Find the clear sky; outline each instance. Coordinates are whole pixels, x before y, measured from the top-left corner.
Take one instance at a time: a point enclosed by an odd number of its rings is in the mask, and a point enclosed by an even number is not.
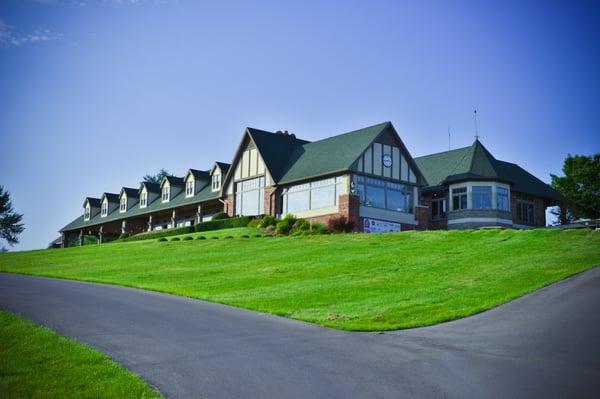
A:
[[[137,187],[143,175],[164,168],[179,176],[189,168],[209,168],[215,160],[230,162],[246,125],[272,131],[286,129],[304,139],[315,140],[384,121],[391,120],[413,157],[448,150],[448,125],[453,149],[471,144],[474,138],[473,109],[478,109],[480,140],[499,159],[517,163],[548,183],[550,173],[559,173],[566,154],[590,154],[600,150],[600,9],[597,2],[436,2],[364,1],[230,2],[115,0],[1,0],[0,5],[0,183],[10,190],[15,208],[24,214],[26,229],[15,249],[41,248],[58,236],[57,230],[81,214],[84,196],[99,197],[104,191],[118,193],[122,186]]]

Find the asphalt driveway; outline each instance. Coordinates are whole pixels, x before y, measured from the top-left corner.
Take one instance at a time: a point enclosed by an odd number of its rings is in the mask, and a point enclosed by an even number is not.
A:
[[[170,398],[401,398],[405,397],[476,398],[551,398],[599,397],[600,388],[600,268],[596,268],[495,309],[472,317],[431,327],[386,333],[350,333],[326,329],[305,323],[212,303],[127,288],[70,281],[0,273],[0,308],[14,312],[99,349],[139,374]]]

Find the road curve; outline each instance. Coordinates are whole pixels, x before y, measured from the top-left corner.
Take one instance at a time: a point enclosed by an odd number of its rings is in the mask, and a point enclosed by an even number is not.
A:
[[[16,313],[101,350],[154,385],[169,398],[430,398],[596,398],[600,389],[600,268],[596,268],[479,315],[430,327],[384,333],[352,333],[332,330],[301,322],[213,303],[128,288],[30,276],[0,273],[0,308]]]

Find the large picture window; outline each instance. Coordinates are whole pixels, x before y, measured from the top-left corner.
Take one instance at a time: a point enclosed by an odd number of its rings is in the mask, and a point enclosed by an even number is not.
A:
[[[236,202],[236,215],[240,215],[251,216],[264,214],[264,177],[258,177],[260,178],[251,179],[236,183],[235,204]]]
[[[338,197],[342,192],[342,177],[336,177],[293,186],[285,189],[282,194],[283,207],[283,213],[292,213],[330,207],[337,206]]]
[[[394,183],[378,179],[368,178],[361,176],[355,176],[355,185],[361,205],[407,213],[413,213],[414,201],[414,192],[413,186]]]
[[[492,209],[492,186],[472,186],[472,209]]]

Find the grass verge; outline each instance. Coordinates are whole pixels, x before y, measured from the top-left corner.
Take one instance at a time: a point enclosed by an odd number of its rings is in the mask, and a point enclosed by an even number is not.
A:
[[[80,343],[60,336],[48,328],[37,326],[27,320],[7,312],[0,311],[0,397],[5,398],[120,398],[162,398],[159,392],[148,385],[138,376],[128,371],[113,361],[107,356]]]
[[[0,255],[0,271],[49,276],[131,286],[218,302],[348,330],[389,330],[429,325],[474,314],[506,302],[547,285],[600,264],[600,233],[588,230],[487,230],[406,232],[375,235],[357,234],[297,237],[255,238],[256,229],[242,228],[190,234],[194,236],[220,237],[216,239],[158,242],[154,240],[75,248],[9,253]]]

